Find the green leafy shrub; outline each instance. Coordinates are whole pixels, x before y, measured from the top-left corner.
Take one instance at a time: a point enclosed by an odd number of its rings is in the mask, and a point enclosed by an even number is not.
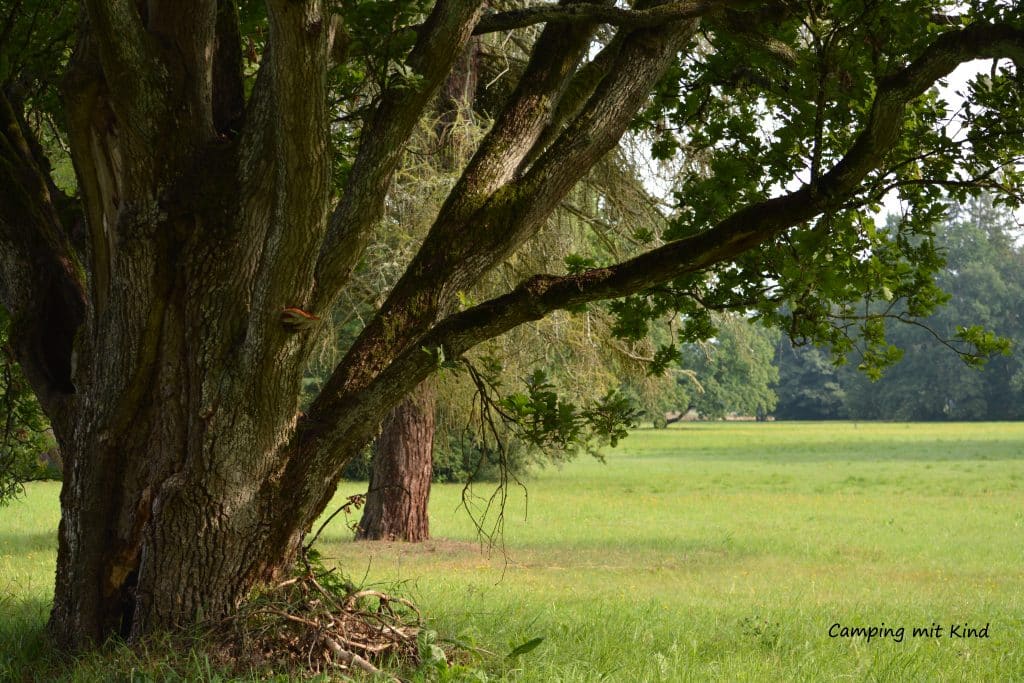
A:
[[[9,343],[10,318],[0,308],[0,506],[22,493],[25,482],[43,479],[60,478],[60,473],[54,465],[42,463],[41,456],[56,447],[49,431],[49,425],[30,387],[15,359]]]

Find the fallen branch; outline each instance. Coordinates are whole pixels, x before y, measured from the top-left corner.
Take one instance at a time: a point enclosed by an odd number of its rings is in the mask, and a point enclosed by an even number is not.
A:
[[[376,675],[383,673],[375,663],[386,657],[415,666],[419,664],[418,636],[421,630],[422,614],[411,601],[376,590],[356,590],[305,556],[305,571],[300,575],[274,585],[221,625],[226,629],[225,649],[232,660],[238,663],[258,666],[286,662],[291,669],[304,669],[315,675],[340,665]],[[393,681],[400,680],[385,673]]]
[[[327,635],[323,635],[322,639],[324,643],[335,657],[348,667],[353,667],[374,675],[381,674],[381,670],[362,657],[341,647],[341,646]],[[400,683],[400,679],[389,676],[389,680]]]

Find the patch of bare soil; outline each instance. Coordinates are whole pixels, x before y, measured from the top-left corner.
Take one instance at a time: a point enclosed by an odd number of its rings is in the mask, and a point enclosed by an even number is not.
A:
[[[438,555],[442,557],[481,556],[487,556],[489,552],[486,546],[482,547],[479,543],[448,539],[429,539],[429,540],[413,543],[398,541],[358,541],[354,547],[360,550],[373,550],[395,555],[408,556]]]

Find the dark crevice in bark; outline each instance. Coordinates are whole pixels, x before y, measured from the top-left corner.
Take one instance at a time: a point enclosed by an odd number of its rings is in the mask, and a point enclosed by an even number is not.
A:
[[[217,4],[216,32],[215,39],[216,43],[213,61],[212,88],[214,129],[221,135],[232,137],[241,129],[245,106],[243,72],[242,41],[239,29],[238,9],[234,0],[219,0]]]
[[[138,568],[134,568],[126,578],[121,587],[120,596],[120,625],[117,631],[118,635],[127,641],[133,634],[134,619],[137,603],[135,593],[138,580]]]
[[[16,326],[15,332],[19,363],[24,367],[37,368],[41,375],[37,382],[43,382],[57,391],[66,394],[74,394],[75,388],[72,379],[72,358],[74,334],[80,325],[85,313],[80,291],[70,285],[65,277],[48,277],[40,298],[36,303],[36,313],[30,317],[21,319]]]

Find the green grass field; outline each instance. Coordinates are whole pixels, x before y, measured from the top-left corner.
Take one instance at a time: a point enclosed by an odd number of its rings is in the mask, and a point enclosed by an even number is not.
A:
[[[321,536],[320,551],[357,581],[401,589],[416,600],[440,633],[501,654],[536,636],[546,639],[536,650],[514,660],[488,660],[493,677],[522,681],[629,681],[1024,680],[1024,424],[991,424],[716,423],[683,425],[667,431],[636,431],[603,464],[587,459],[538,472],[527,482],[528,496],[511,489],[505,512],[503,546],[482,552],[473,524],[459,505],[460,486],[435,486],[431,501],[433,541],[421,545],[352,543],[343,522],[337,520]],[[0,672],[48,657],[40,632],[52,588],[58,487],[33,485],[27,497],[0,512]],[[906,628],[903,638],[829,637],[833,623],[852,628],[883,625]],[[85,681],[111,671],[96,656],[62,670]],[[988,638],[950,637],[949,624],[988,627]],[[911,627],[943,625],[942,637],[913,637]],[[348,483],[338,497],[361,491],[365,486]]]

